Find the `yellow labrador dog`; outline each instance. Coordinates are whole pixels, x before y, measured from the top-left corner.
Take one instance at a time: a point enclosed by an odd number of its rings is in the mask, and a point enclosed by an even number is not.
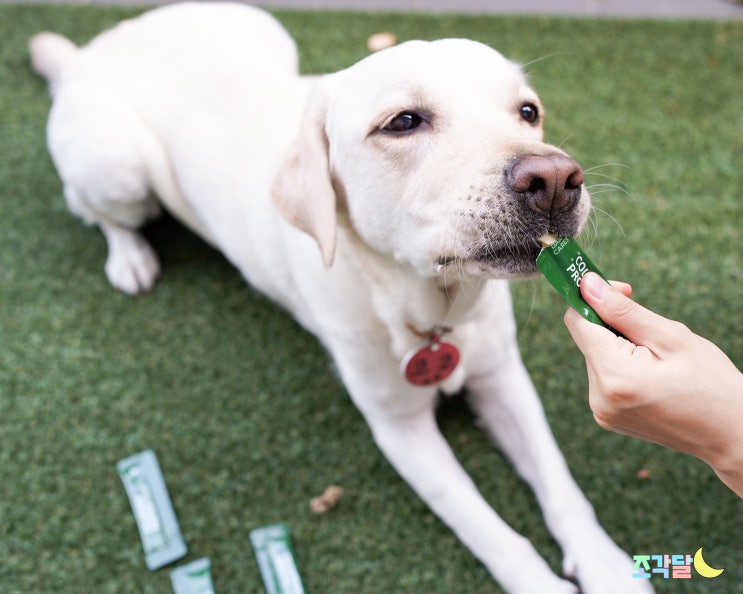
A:
[[[526,538],[513,531],[489,506],[455,458],[436,426],[434,410],[438,392],[453,393],[465,386],[470,403],[494,439],[537,495],[548,525],[564,553],[564,574],[576,579],[585,594],[635,594],[653,592],[645,580],[632,580],[632,563],[598,524],[591,506],[576,485],[548,427],[541,404],[520,358],[507,280],[534,273],[539,237],[547,231],[569,237],[579,233],[591,208],[580,167],[561,150],[542,142],[542,106],[518,66],[483,44],[460,39],[409,42],[372,55],[345,70],[320,77],[300,77],[295,43],[268,13],[239,4],[195,3],[164,7],[119,25],[80,48],[54,33],[40,33],[31,40],[32,66],[49,81],[53,100],[48,125],[48,143],[70,210],[103,230],[109,250],[105,271],[113,286],[132,295],[151,288],[160,270],[155,253],[136,230],[163,206],[225,254],[249,282],[285,307],[330,350],[353,401],[363,414],[380,449],[408,483],[511,594],[565,594],[578,592],[575,584],[555,575]]]

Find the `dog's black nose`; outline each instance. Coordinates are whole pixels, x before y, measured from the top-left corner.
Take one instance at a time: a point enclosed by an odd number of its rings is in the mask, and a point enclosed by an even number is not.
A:
[[[509,186],[512,190],[525,196],[528,207],[537,212],[545,214],[555,213],[573,206],[579,199],[584,178],[582,169],[577,162],[567,156],[558,154],[544,156],[540,155],[521,155],[509,168],[506,173],[506,179]]]

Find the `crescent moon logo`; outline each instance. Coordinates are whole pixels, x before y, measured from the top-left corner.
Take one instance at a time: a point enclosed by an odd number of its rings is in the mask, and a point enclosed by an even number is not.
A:
[[[702,555],[702,546],[696,552],[694,556],[694,567],[697,573],[706,578],[714,578],[723,573],[724,569],[717,569],[707,564]]]

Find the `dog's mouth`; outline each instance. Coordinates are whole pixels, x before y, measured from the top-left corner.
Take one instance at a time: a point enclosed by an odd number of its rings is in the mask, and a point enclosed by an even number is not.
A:
[[[472,224],[461,227],[449,238],[454,240],[443,253],[439,251],[433,263],[434,273],[441,274],[463,276],[471,275],[485,278],[517,279],[537,275],[536,260],[542,248],[539,238],[550,232],[558,237],[571,238],[579,234],[586,219],[581,215],[584,209],[570,208],[555,214],[541,215],[526,207],[523,200],[506,196],[497,204],[474,219]]]
[[[434,269],[437,274],[443,274],[452,271],[460,273],[497,278],[516,279],[532,276],[537,273],[536,260],[542,248],[537,236],[527,237],[508,243],[501,243],[478,246],[461,255],[443,255],[437,258]]]
[[[536,270],[536,266],[535,261],[541,249],[541,245],[538,242],[530,243],[523,245],[513,245],[498,247],[487,247],[476,253],[471,259],[489,265],[502,266],[506,263],[524,263],[529,265],[531,269]]]

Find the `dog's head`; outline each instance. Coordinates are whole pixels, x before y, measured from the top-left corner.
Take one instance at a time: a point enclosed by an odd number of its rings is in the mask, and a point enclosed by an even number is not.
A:
[[[580,167],[560,149],[542,142],[543,107],[519,67],[485,45],[467,40],[451,39],[432,42],[412,41],[374,54],[345,70],[320,78],[309,100],[303,127],[294,149],[278,175],[274,188],[274,199],[286,217],[317,240],[327,266],[333,261],[338,211],[345,211],[355,232],[373,249],[417,269],[422,274],[470,274],[504,278],[524,276],[536,271],[535,260],[540,248],[537,238],[548,232],[561,236],[575,236],[586,221],[591,204]]]

